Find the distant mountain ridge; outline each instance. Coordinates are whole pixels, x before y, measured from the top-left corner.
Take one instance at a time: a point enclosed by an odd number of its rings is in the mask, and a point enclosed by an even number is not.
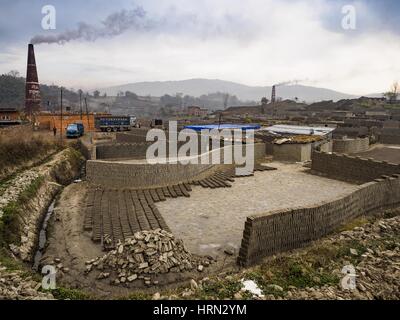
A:
[[[270,99],[272,90],[272,86],[250,86],[228,81],[213,79],[188,79],[190,80],[171,81],[140,82],[98,89],[101,92],[112,96],[116,95],[120,92],[130,91],[142,96],[150,95],[159,97],[166,94],[173,95],[180,93],[187,95],[198,97],[204,94],[219,92],[228,93],[231,95],[236,95],[240,100],[249,101],[260,101],[262,97],[266,97]],[[283,85],[276,88],[277,97],[284,99],[294,99],[296,96],[300,101],[313,102],[324,100],[331,100],[335,101],[343,99],[347,99],[358,98],[358,96],[343,93],[329,89],[300,85]]]

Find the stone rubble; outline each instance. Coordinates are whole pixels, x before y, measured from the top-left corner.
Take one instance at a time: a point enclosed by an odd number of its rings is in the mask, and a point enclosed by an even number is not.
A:
[[[338,243],[349,240],[356,241],[366,248],[366,252],[361,254],[355,249],[351,247],[349,254],[353,256],[360,256],[361,260],[357,265],[354,265],[356,278],[356,289],[343,289],[339,284],[336,286],[324,286],[317,288],[294,289],[289,291],[287,297],[289,299],[318,299],[341,300],[346,299],[369,300],[375,299],[382,300],[396,300],[400,299],[400,243],[398,239],[400,232],[400,215],[393,218],[379,220],[361,227],[357,227],[350,231],[345,231],[330,238],[327,242]],[[341,278],[345,276],[341,272],[341,268],[346,261],[336,261],[338,267],[331,272]],[[379,240],[380,244],[372,247],[370,245],[378,242]]]
[[[41,283],[36,282],[30,276],[26,277],[23,277],[23,271],[12,271],[8,270],[0,264],[0,300],[50,300],[54,299],[53,294],[38,291],[41,286]]]
[[[91,260],[86,262],[86,273],[90,273],[94,270],[100,271],[96,279],[111,279],[111,283],[118,284],[130,283],[141,278],[146,285],[155,285],[159,283],[154,279],[156,275],[171,272],[180,272],[191,271],[201,266],[202,271],[204,267],[199,263],[202,263],[201,259],[191,255],[184,246],[182,241],[174,237],[170,232],[160,229],[156,229],[149,231],[144,231],[136,232],[133,237],[127,239],[123,242],[119,241],[114,250],[110,251],[103,256]]]
[[[193,290],[193,291],[197,290],[199,286],[198,286],[197,282],[193,279],[191,279],[190,284],[191,290]]]
[[[17,176],[8,182],[6,184],[0,191],[0,219],[4,213],[3,210],[8,204],[14,201],[17,201],[19,196],[33,181],[39,177],[39,172],[32,170],[27,170]]]

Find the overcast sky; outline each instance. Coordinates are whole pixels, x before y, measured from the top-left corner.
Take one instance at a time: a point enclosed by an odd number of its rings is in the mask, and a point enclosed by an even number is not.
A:
[[[216,78],[251,85],[267,85],[297,79],[304,80],[302,84],[328,88],[348,93],[361,94],[385,92],[394,80],[400,80],[400,0],[361,0],[357,1],[317,0],[124,0],[104,1],[0,0],[0,74],[14,69],[25,75],[27,45],[33,37],[37,39],[62,37],[58,39],[73,38],[61,44],[36,44],[35,48],[40,82],[49,84],[53,83],[75,89],[82,88],[87,89],[143,81],[179,80],[193,78]],[[357,15],[356,30],[344,30],[341,25],[343,17],[342,10],[343,5],[354,5]],[[43,15],[41,11],[43,6],[49,4],[56,8],[56,30],[43,30],[41,26]]]

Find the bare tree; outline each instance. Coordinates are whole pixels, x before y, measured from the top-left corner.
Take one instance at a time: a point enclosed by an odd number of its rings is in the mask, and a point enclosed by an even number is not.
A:
[[[15,78],[20,76],[20,75],[19,71],[15,70],[12,70],[8,72],[7,75],[12,77],[16,77]]]
[[[391,87],[389,92],[384,93],[384,96],[388,99],[390,103],[392,103],[396,101],[399,95],[400,87],[398,82],[396,80]]]

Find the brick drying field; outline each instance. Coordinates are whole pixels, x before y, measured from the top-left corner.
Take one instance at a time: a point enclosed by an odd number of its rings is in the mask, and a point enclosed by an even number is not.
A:
[[[212,189],[221,188],[230,188],[232,183],[236,177],[234,169],[232,167],[222,171],[214,173],[212,176],[202,179],[160,188],[136,190],[120,189],[106,189],[99,187],[91,187],[87,193],[85,203],[85,209],[84,230],[92,233],[92,240],[95,242],[101,242],[102,246],[107,249],[114,248],[118,240],[123,240],[133,236],[135,232],[147,230],[163,229],[167,231],[171,231],[160,212],[155,204],[164,201],[168,198],[189,197],[192,190],[192,186],[199,186]],[[254,171],[269,171],[276,169],[266,166],[257,165]],[[253,172],[247,175],[252,176]]]
[[[105,247],[113,247],[118,240],[123,240],[131,236],[136,232],[143,230],[153,230],[160,228],[169,231],[169,229],[154,203],[160,201],[165,201],[166,196],[188,195],[188,190],[183,184],[171,187],[148,190],[108,190],[100,188],[93,188],[88,191],[86,201],[86,212],[84,224],[85,231],[92,231],[92,240],[98,242],[102,240]]]
[[[390,145],[376,145],[369,150],[365,152],[362,152],[354,155],[356,155],[365,158],[372,158],[379,161],[387,161],[391,163],[398,164],[400,164],[400,146]]]
[[[229,189],[224,188],[211,190],[198,187],[193,188],[190,199],[181,198],[168,200],[156,204],[163,217],[173,233],[183,240],[191,253],[202,255],[223,256],[226,249],[238,253],[243,233],[244,223],[247,216],[291,208],[313,205],[326,201],[331,201],[337,198],[354,192],[358,186],[349,183],[310,174],[305,168],[298,164],[287,164],[276,162],[270,165],[279,169],[274,171],[260,172],[255,172],[254,176],[236,179]]]

